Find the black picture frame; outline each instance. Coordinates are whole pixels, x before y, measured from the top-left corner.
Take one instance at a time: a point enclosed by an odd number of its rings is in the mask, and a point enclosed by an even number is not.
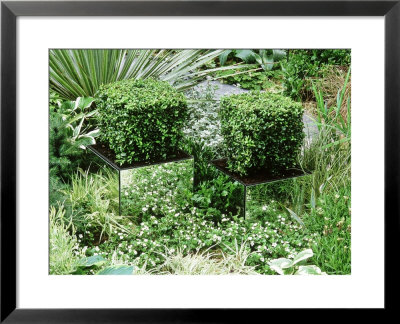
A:
[[[173,323],[210,322],[233,322],[244,314],[254,319],[264,315],[265,310],[221,309],[208,310],[180,309],[28,309],[16,308],[17,295],[16,290],[16,189],[16,142],[16,43],[17,39],[16,20],[18,16],[384,16],[385,22],[385,148],[385,167],[384,178],[385,186],[385,310],[396,308],[395,290],[399,282],[394,266],[390,260],[397,259],[398,251],[395,239],[399,237],[399,182],[400,176],[399,172],[400,86],[400,1],[262,1],[182,1],[95,1],[1,1],[1,243],[1,323],[129,323],[156,322]],[[374,261],[371,255],[371,268]]]

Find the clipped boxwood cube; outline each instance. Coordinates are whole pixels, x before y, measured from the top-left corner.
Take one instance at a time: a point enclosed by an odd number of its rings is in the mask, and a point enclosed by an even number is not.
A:
[[[186,98],[166,82],[151,79],[139,80],[130,79],[101,86],[96,95],[96,103],[99,113],[98,117],[101,131],[100,142],[107,144],[115,154],[116,160],[120,165],[145,161],[151,162],[173,157],[178,150],[178,145],[183,135],[182,128],[188,116]]]
[[[303,113],[302,105],[288,98],[278,94],[263,92],[251,92],[222,98],[220,105],[221,130],[224,140],[224,147],[227,159],[227,165],[228,169],[241,175],[246,175],[256,172],[261,169],[266,169],[272,174],[278,174],[296,165],[297,157],[304,138],[302,117]]]

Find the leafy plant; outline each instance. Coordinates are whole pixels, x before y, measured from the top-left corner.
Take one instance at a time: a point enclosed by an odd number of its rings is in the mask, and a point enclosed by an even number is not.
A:
[[[221,222],[217,224],[210,218],[204,217],[205,211],[193,206],[190,211],[171,210],[168,214],[161,218],[151,216],[133,229],[131,233],[124,235],[122,239],[118,234],[111,235],[108,240],[98,246],[102,255],[115,250],[120,255],[121,261],[128,262],[134,259],[138,261],[138,265],[146,264],[150,267],[155,268],[163,264],[165,259],[162,255],[168,250],[173,256],[176,250],[187,254],[205,250],[211,248],[210,252],[215,252],[220,249],[225,253],[239,257],[246,255],[246,265],[255,267],[258,273],[272,273],[267,263],[270,259],[285,256],[289,257],[314,243],[314,236],[300,229],[298,225],[292,222],[289,218],[277,217],[253,223],[245,221],[241,218],[222,215]],[[238,252],[237,242],[242,242]]]
[[[192,199],[197,207],[204,211],[205,217],[211,219],[216,223],[221,222],[223,215],[237,215],[241,207],[243,208],[242,204],[243,190],[243,186],[236,182],[232,182],[229,178],[224,175],[220,175],[211,181],[206,181],[201,183],[197,191],[193,196]]]
[[[316,86],[313,83],[313,90],[316,98],[317,104],[317,118],[316,123],[320,131],[322,127],[328,128],[332,132],[332,136],[336,138],[340,134],[341,138],[328,145],[334,145],[348,141],[350,141],[351,137],[351,114],[350,99],[349,97],[346,106],[347,113],[346,114],[347,118],[345,120],[341,113],[342,107],[345,103],[343,101],[344,96],[346,89],[347,84],[350,76],[350,68],[345,79],[342,89],[338,89],[337,96],[336,106],[328,107],[324,101],[323,96],[320,90],[317,90]]]
[[[284,170],[295,166],[298,154],[304,137],[302,115],[303,117],[303,107],[289,98],[277,94],[252,92],[222,98],[220,104],[221,132],[224,138],[224,147],[229,169],[242,175],[248,174],[262,168],[267,168],[273,173],[278,173]]]
[[[50,131],[49,136],[50,140],[49,147],[50,158],[49,165],[51,176],[57,176],[63,179],[69,179],[71,173],[74,172],[79,165],[84,162],[84,154],[87,145],[95,143],[95,138],[98,134],[98,129],[90,129],[89,122],[96,115],[96,110],[92,110],[93,98],[78,98],[74,101],[62,101],[54,95],[50,100]]]
[[[106,237],[112,234],[114,231],[123,232],[128,231],[122,226],[125,221],[124,217],[118,216],[118,179],[116,174],[110,171],[102,170],[95,174],[91,174],[87,171],[80,170],[72,176],[71,183],[71,187],[64,191],[64,194],[67,198],[65,202],[68,212],[65,218],[69,223],[73,224],[74,228],[83,242],[91,244],[101,242]]]
[[[70,226],[66,225],[64,221],[65,210],[61,204],[58,208],[52,206],[50,207],[49,220],[50,227],[49,232],[49,273],[51,274],[58,275],[69,274],[76,271],[81,253],[78,245],[77,238],[74,231],[71,234]]]
[[[170,210],[178,208],[185,209],[190,205],[190,198],[192,194],[193,168],[193,160],[189,159],[188,160],[159,164],[143,167],[123,171],[121,175],[121,207],[123,215],[129,215],[137,222],[141,222],[142,219],[147,219],[151,215],[158,217],[162,217],[168,214]]]
[[[285,62],[281,62],[282,68],[284,75],[284,82],[285,94],[297,100],[305,100],[312,99],[312,85],[309,81],[310,79],[321,76],[323,71],[322,67],[329,65],[349,65],[351,52],[350,50],[314,50],[293,50],[289,51],[288,60]]]
[[[217,152],[221,150],[222,137],[220,133],[220,123],[218,115],[219,103],[218,101],[214,99],[215,91],[216,90],[211,83],[207,82],[206,84],[192,89],[186,93],[188,106],[188,119],[184,126],[184,130],[183,131],[186,137],[190,139],[191,142],[196,143]]]
[[[134,268],[133,266],[123,265],[115,265],[113,266],[108,266],[96,273],[96,275],[132,275],[134,270]]]
[[[206,76],[224,68],[198,70],[198,69],[221,54],[224,50],[206,50],[202,49],[194,50],[137,50],[115,49],[111,50],[99,49],[88,50],[84,49],[75,50],[53,49],[50,53],[50,88],[58,93],[63,98],[72,100],[78,97],[94,96],[101,85],[107,84],[126,79],[142,79],[153,78],[168,82],[180,91],[191,87]]]
[[[179,93],[166,82],[155,81],[151,79],[137,80],[132,80],[121,81],[100,87],[97,93],[96,103],[98,107],[101,132],[101,141],[107,144],[116,156],[116,160],[120,165],[127,164],[137,161],[152,161],[172,157],[177,152],[179,143],[183,135],[182,129],[187,117],[187,104],[184,95]]]
[[[335,274],[339,275],[351,273],[351,188],[349,183],[345,186],[328,192],[324,192],[316,200],[315,207],[303,216],[306,227],[310,230],[318,234],[312,248],[314,252],[314,258],[315,262],[321,269],[329,274]]]
[[[282,90],[280,85],[280,81],[281,71],[276,70],[270,71],[259,71],[259,69],[256,69],[256,65],[249,65],[255,69],[237,70],[230,70],[220,71],[215,74],[217,75],[216,79],[220,79],[223,83],[232,84],[238,86],[243,89],[254,90],[258,91],[267,89],[272,92],[281,92]]]
[[[187,254],[180,250],[172,252],[167,247],[165,253],[159,253],[166,261],[158,267],[158,271],[162,274],[187,275],[213,275],[244,274],[259,274],[253,269],[256,267],[246,265],[246,263],[249,253],[244,244],[239,248],[238,248],[235,254],[228,254],[221,252],[209,252],[208,249],[202,252],[198,251],[191,254]]]
[[[296,265],[308,259],[314,255],[311,249],[308,249],[301,252],[294,256],[293,260],[282,258],[277,259],[269,261],[269,266],[280,275],[293,275],[291,274],[300,275],[326,275],[326,272],[321,272],[321,269],[314,265]]]
[[[272,49],[274,50],[261,49],[256,52],[255,50],[245,49],[226,50],[219,55],[219,59],[221,66],[225,65],[227,58],[231,54],[235,57],[239,58],[245,62],[249,64],[258,63],[261,68],[265,71],[271,71],[275,64],[276,64],[281,60],[286,57],[286,53],[284,50]]]

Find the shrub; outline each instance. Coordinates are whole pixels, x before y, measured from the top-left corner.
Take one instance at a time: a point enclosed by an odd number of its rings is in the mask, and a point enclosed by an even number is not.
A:
[[[85,146],[89,144],[94,144],[98,131],[91,129],[90,124],[93,116],[96,112],[94,110],[90,111],[92,107],[93,98],[77,98],[76,101],[62,101],[55,93],[50,93],[49,110],[50,123],[49,134],[49,172],[51,177],[56,177],[65,181],[69,181],[71,175],[79,167],[88,167],[87,159],[85,156]]]
[[[99,120],[101,131],[101,141],[108,144],[110,148],[116,155],[116,162],[121,164],[142,161],[148,161],[164,159],[168,156],[172,156],[177,149],[183,134],[182,127],[187,117],[187,105],[185,97],[166,82],[157,81],[150,79],[144,80],[125,80],[102,86],[95,97],[99,112]]]
[[[310,79],[318,78],[323,76],[324,67],[330,65],[346,66],[350,64],[351,56],[351,51],[346,49],[338,50],[314,50],[290,50],[288,57],[288,61],[282,63],[282,68],[284,76],[284,80],[283,85],[285,89],[285,94],[296,100],[304,100],[302,101],[313,99],[313,93],[311,87]]]
[[[303,110],[302,105],[278,94],[253,92],[222,98],[220,114],[221,120],[221,131],[224,138],[224,146],[229,169],[242,175],[248,174],[263,168],[268,168],[272,174],[276,174],[295,165],[299,150],[304,137],[302,120]]]

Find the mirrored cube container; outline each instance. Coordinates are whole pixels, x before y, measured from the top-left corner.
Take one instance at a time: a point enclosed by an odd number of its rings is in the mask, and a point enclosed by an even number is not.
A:
[[[281,209],[284,208],[299,213],[302,211],[298,209],[304,208],[304,202],[310,198],[311,186],[311,172],[298,168],[289,170],[278,176],[272,175],[266,170],[261,170],[251,175],[243,176],[228,170],[225,158],[210,162],[219,172],[221,177],[224,177],[241,189],[235,190],[236,195],[235,199],[229,198],[235,203],[230,208],[246,219],[256,218],[260,215],[268,214],[269,211],[274,214],[277,208]]]
[[[164,160],[151,163],[134,163],[130,165],[119,165],[115,163],[115,157],[112,152],[108,150],[106,146],[99,143],[87,147],[92,154],[92,157],[98,166],[100,162],[115,173],[117,178],[115,190],[118,190],[119,202],[119,215],[141,217],[148,215],[163,216],[168,212],[172,212],[176,207],[176,205],[188,204],[186,198],[189,192],[193,191],[193,176],[194,168],[192,156],[189,155],[182,151],[178,151],[173,157]]]

